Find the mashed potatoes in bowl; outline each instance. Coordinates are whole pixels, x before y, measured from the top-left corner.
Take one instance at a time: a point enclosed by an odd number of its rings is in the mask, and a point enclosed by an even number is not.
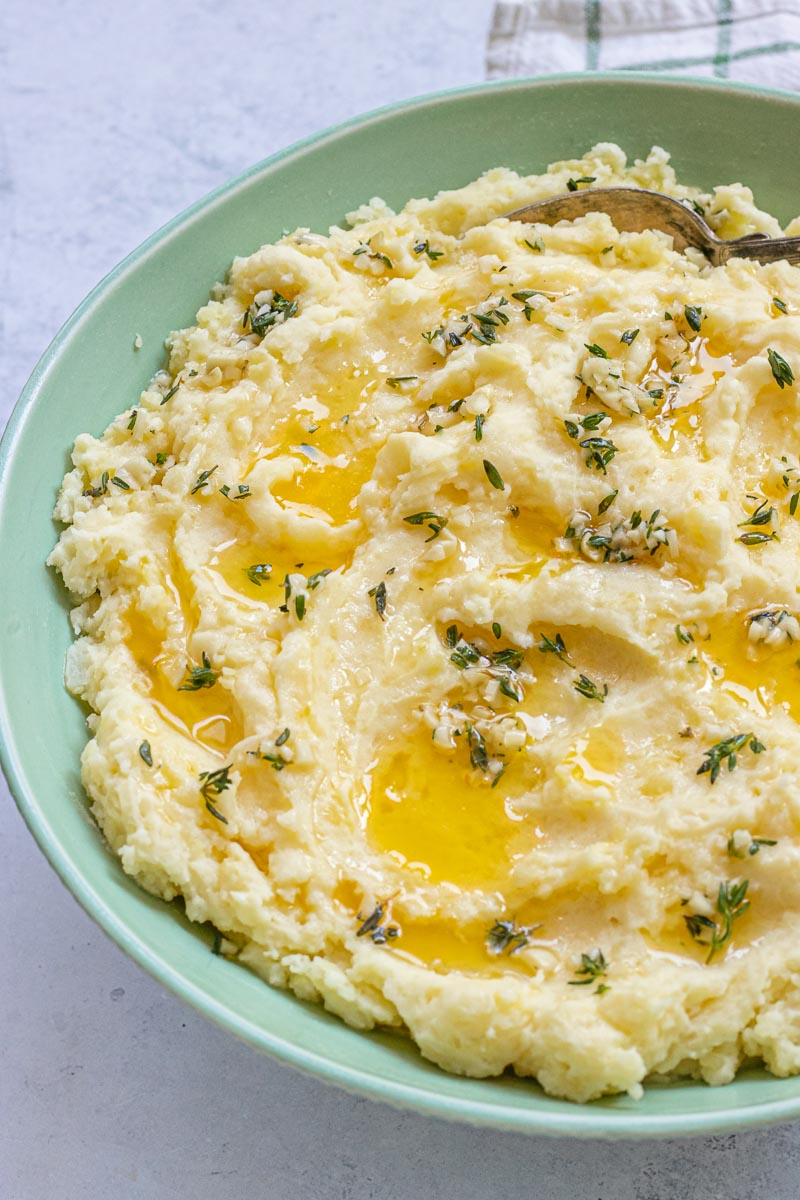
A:
[[[714,270],[661,233],[620,234],[602,212],[553,228],[510,221],[500,214],[564,190],[624,183],[658,189],[700,206],[720,237],[780,230],[738,183],[703,194],[677,181],[663,150],[630,167],[618,147],[604,144],[535,178],[496,168],[466,188],[411,202],[396,216],[375,199],[325,236],[301,229],[235,263],[193,327],[171,335],[169,365],[101,438],[79,436],[55,514],[65,527],[51,557],[76,603],[66,685],[92,708],[82,775],[97,821],[126,871],[158,897],[183,897],[189,917],[218,929],[217,950],[359,1027],[407,1030],[425,1056],[451,1072],[490,1077],[509,1068],[574,1101],[641,1089],[645,1078],[684,1075],[724,1084],[744,1060],[762,1061],[776,1075],[800,1074],[800,817],[793,779],[800,742],[800,411],[800,270],[737,260]]]

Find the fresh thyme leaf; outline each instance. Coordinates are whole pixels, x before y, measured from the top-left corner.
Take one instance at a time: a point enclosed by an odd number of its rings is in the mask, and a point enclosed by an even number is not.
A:
[[[208,656],[203,651],[202,656],[202,667],[187,668],[187,678],[177,690],[184,691],[195,691],[205,688],[211,688],[216,682],[220,673],[212,669]]]
[[[141,742],[139,749],[139,755],[148,767],[153,767],[153,762],[151,750],[149,741],[145,740]]]
[[[684,313],[688,326],[695,332],[700,332],[701,327],[704,315],[701,307],[686,304],[684,307]]]
[[[412,375],[409,376],[391,377],[386,380],[388,386],[393,389],[400,389],[404,384],[416,381],[419,377]]]
[[[603,348],[596,344],[590,344],[584,343],[585,347],[592,356],[608,359],[609,355]]]
[[[491,627],[495,638],[499,640],[502,636],[502,630],[501,625],[497,622],[493,622]]]
[[[245,315],[249,317],[249,322],[252,333],[263,338],[276,326],[297,315],[298,311],[298,302],[294,300],[289,300],[279,292],[273,291],[271,299],[264,304],[256,305],[254,301]]]
[[[470,754],[470,760],[472,767],[486,773],[489,765],[488,754],[484,737],[472,724],[466,724],[466,729]]]
[[[219,956],[221,955],[222,943],[223,939],[221,933],[218,929],[214,928],[213,933],[212,950],[212,954]]]
[[[702,945],[709,947],[706,963],[710,962],[718,949],[727,943],[732,935],[733,922],[749,909],[751,903],[746,897],[749,881],[745,880],[739,882],[725,881],[720,883],[717,896],[716,910],[721,920],[717,922],[702,914],[692,914],[684,915],[684,920],[691,937]],[[710,940],[706,941],[703,936],[710,932]]]
[[[694,637],[692,633],[682,625],[678,624],[673,627],[679,644],[688,644],[694,641]]]
[[[440,516],[430,511],[425,511],[402,518],[404,522],[413,525],[418,525],[427,524],[427,528],[431,530],[431,537],[427,538],[425,542],[430,542],[439,536],[448,522],[448,518]]]
[[[512,920],[505,920],[497,919],[487,932],[486,941],[489,952],[496,955],[505,954],[510,955],[523,948],[528,944],[530,934],[542,926],[519,926]]]
[[[733,771],[737,764],[737,755],[746,745],[755,754],[763,752],[766,748],[751,731],[740,734],[735,734],[717,743],[704,752],[704,760],[696,773],[699,775],[708,773],[710,777],[710,783],[713,785],[719,776],[723,762],[727,761],[728,770]]]
[[[738,527],[761,526],[771,524],[776,514],[774,506],[767,507],[769,501],[763,500],[753,512],[744,521],[740,522]]]
[[[476,415],[474,425],[475,439],[478,443],[482,440],[483,432],[483,428],[485,421],[485,416],[481,414]]]
[[[302,621],[304,617],[306,609],[306,598],[304,593],[300,593],[295,596],[295,610],[298,621]]]
[[[396,938],[400,930],[395,926],[386,926],[382,924],[385,908],[385,903],[378,903],[374,909],[365,919],[360,912],[357,917],[362,923],[356,931],[356,937],[369,936],[374,944],[385,944],[387,940]]]
[[[221,494],[231,501],[237,501],[245,499],[251,495],[249,485],[239,484],[235,493],[231,495],[231,488],[227,485],[222,486],[219,490]]]
[[[232,764],[225,767],[212,771],[200,773],[199,778],[201,785],[200,791],[205,801],[206,808],[212,815],[226,825],[227,819],[211,802],[210,796],[221,794],[230,787],[232,782],[229,777],[229,773],[232,769]]]
[[[753,532],[743,534],[738,539],[742,544],[748,547],[763,544],[773,540],[777,540],[777,533],[773,531],[769,534]]]
[[[797,492],[792,495],[790,499],[789,510],[790,515],[793,516],[795,515],[800,499],[800,492]]]
[[[270,579],[272,571],[272,565],[267,563],[256,563],[244,569],[249,580],[255,585],[260,587],[262,582]]]
[[[190,494],[193,495],[207,486],[211,477],[217,469],[217,464],[214,467],[200,472],[191,490]]]
[[[780,389],[793,384],[795,377],[792,369],[788,362],[776,351],[772,348],[768,348],[767,355],[773,376]]]
[[[581,953],[581,964],[574,972],[578,978],[567,982],[572,986],[585,986],[590,985],[606,974],[608,969],[608,964],[601,950],[597,949],[593,954]],[[608,990],[607,985],[598,985],[598,993],[601,987],[603,991]]]
[[[424,253],[430,261],[435,261],[442,257],[444,253],[443,251],[437,251],[432,249],[428,240],[416,244],[413,248],[413,252],[418,256]]]
[[[748,846],[740,849],[735,845],[734,835],[730,835],[727,844],[727,851],[729,856],[743,859],[749,856],[751,857],[756,855],[762,847],[771,847],[777,845],[777,839],[770,839],[758,837],[752,838]]]
[[[612,441],[603,437],[593,436],[579,442],[580,447],[589,451],[585,462],[585,466],[607,473],[607,467],[619,450]]]
[[[545,250],[545,242],[540,238],[536,238],[534,242],[532,242],[527,239],[523,239],[523,243],[531,250],[537,253],[543,253]]]
[[[579,184],[590,184],[596,181],[596,177],[581,177],[576,179],[570,178],[567,182],[567,187],[570,192],[579,190]]]
[[[178,381],[164,394],[160,402],[163,407],[177,392],[180,386],[180,381]]]
[[[133,407],[130,418],[127,424],[127,430],[132,431],[135,426],[138,414],[138,409]]]
[[[387,598],[387,589],[384,581],[382,581],[368,591],[368,596],[374,599],[375,607],[377,613],[381,620],[385,620],[385,613]]]
[[[489,460],[483,459],[483,467],[487,477],[492,486],[498,490],[505,490],[505,484],[496,467],[489,461]]]
[[[163,452],[157,452],[156,457],[156,461],[155,465],[162,466],[166,463],[167,455]]]
[[[617,488],[602,499],[597,509],[598,515],[604,514],[614,501],[619,493]]]
[[[772,297],[772,303],[774,307],[784,314],[788,314],[788,308],[786,304],[783,300],[778,297]]]
[[[545,635],[541,635],[536,647],[541,653],[553,653],[562,661],[569,665],[573,665],[569,657],[569,655],[561,634],[557,632],[553,640]]]
[[[85,489],[82,494],[90,497],[97,498],[103,495],[107,494],[108,489],[109,475],[109,471],[103,471],[99,485],[91,486]]]
[[[115,475],[111,477],[110,482],[123,491],[130,491],[131,487],[127,482]]]
[[[640,331],[638,328],[626,330],[621,336],[619,341],[629,346],[634,342]]]
[[[309,576],[307,580],[307,588],[311,591],[316,589],[320,584],[324,578],[331,574],[332,569],[328,568],[325,568]]]
[[[608,685],[604,683],[602,693],[595,683],[584,674],[580,674],[578,678],[573,681],[573,686],[576,692],[590,700],[595,700],[603,703],[608,694]]]
[[[286,727],[279,736],[274,743],[276,747],[280,747],[284,745],[289,739],[291,735],[290,729]]]

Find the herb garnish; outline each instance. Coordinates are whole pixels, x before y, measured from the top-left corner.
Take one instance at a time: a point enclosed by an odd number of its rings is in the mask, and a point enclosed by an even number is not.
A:
[[[497,332],[498,326],[509,324],[509,316],[502,310],[509,302],[504,296],[495,305],[491,299],[484,302],[476,308],[462,314],[453,323],[422,333],[422,337],[444,355],[449,351],[463,344],[468,337],[483,345],[491,345],[497,341]]]
[[[679,624],[674,627],[675,634],[677,639],[680,644],[688,644],[694,641],[694,636],[687,628]]]
[[[475,418],[474,429],[475,440],[479,443],[482,439],[483,433],[483,428],[485,421],[485,414],[477,414]]]
[[[605,359],[609,359],[609,355],[603,348],[596,344],[588,344],[584,343],[585,347],[592,356],[599,357]]]
[[[274,769],[279,771],[285,768],[288,764],[288,760],[281,755],[263,752],[259,750],[255,752],[248,752],[258,758],[270,763]],[[289,727],[286,727],[275,741],[274,745],[279,748],[286,743],[291,735]]]
[[[270,580],[272,569],[272,565],[267,563],[256,563],[244,569],[249,580],[255,585],[260,587],[262,581]]]
[[[596,181],[596,177],[581,177],[576,179],[570,178],[567,182],[567,188],[570,192],[579,190],[579,184],[590,184]]]
[[[202,667],[187,668],[187,678],[177,690],[186,691],[195,691],[205,688],[210,688],[215,684],[219,676],[220,672],[213,670],[209,659],[205,652],[202,652]]]
[[[393,263],[389,256],[381,252],[372,250],[371,245],[371,238],[366,243],[360,242],[357,248],[352,252],[354,257],[358,257],[366,254],[368,259],[382,263],[389,270],[393,270]]]
[[[780,389],[793,383],[795,378],[792,368],[786,360],[776,351],[768,347],[767,355],[773,376]]]
[[[493,923],[486,936],[487,947],[490,953],[497,955],[504,953],[510,956],[527,945],[529,941],[529,935],[542,926],[538,924],[533,926],[517,926],[513,920],[498,920]]]
[[[381,620],[385,621],[385,613],[387,598],[387,589],[384,581],[382,581],[367,592],[368,596],[374,599],[375,607],[377,613]]]
[[[607,973],[608,964],[601,950],[597,949],[593,954],[581,953],[581,966],[577,968],[574,973],[581,977],[567,982],[571,986],[585,986],[590,985]],[[596,989],[596,993],[601,994],[609,989],[607,985],[600,983]]]
[[[127,431],[133,431],[135,426],[138,414],[138,408],[133,408],[127,426]]]
[[[151,750],[149,741],[145,740],[141,742],[139,749],[139,755],[148,767],[153,767],[153,762]]]
[[[483,459],[483,467],[487,477],[492,486],[498,490],[505,490],[505,484],[496,467],[489,461],[489,460]]]
[[[386,382],[389,387],[396,390],[402,388],[404,384],[414,382],[419,378],[413,374],[409,376],[391,377],[387,378]]]
[[[758,837],[752,838],[749,844],[746,848],[737,848],[735,841],[734,835],[730,835],[727,844],[727,851],[729,856],[743,859],[749,856],[755,856],[759,851],[762,846],[767,847],[771,847],[777,845],[777,840]]]
[[[557,632],[552,640],[544,634],[540,635],[540,641],[536,644],[536,648],[542,653],[553,653],[562,661],[569,665],[573,665],[569,657],[569,655],[561,634]]]
[[[781,298],[777,297],[772,297],[772,303],[774,307],[784,314],[788,314],[788,308],[785,302]]]
[[[232,769],[232,764],[225,767],[212,771],[200,773],[199,778],[202,784],[200,791],[205,801],[206,808],[212,815],[223,823],[228,824],[227,818],[215,808],[210,799],[211,795],[219,795],[230,787],[232,782],[229,777],[229,773]]]
[[[108,489],[109,475],[109,471],[103,471],[101,477],[100,484],[93,487],[91,486],[87,488],[83,491],[82,495],[96,498],[107,493]]]
[[[536,238],[534,242],[532,242],[527,239],[523,239],[523,243],[531,250],[538,253],[543,253],[545,250],[545,244],[542,238]]]
[[[251,495],[249,485],[239,484],[236,492],[232,496],[229,485],[223,485],[219,490],[222,495],[227,499],[234,501],[243,500]]]
[[[743,915],[750,908],[750,901],[745,898],[749,884],[748,879],[737,883],[726,881],[720,883],[717,897],[716,910],[721,918],[719,923],[702,914],[685,914],[684,918],[688,931],[693,939],[702,945],[710,947],[705,963],[710,962],[717,950],[730,940],[734,920]],[[704,937],[705,933],[710,933],[710,940],[705,942]]]
[[[528,302],[532,297],[545,294],[535,289],[523,289],[512,293],[512,298],[517,300],[523,303],[523,314],[526,321],[530,322],[534,309]]]
[[[595,412],[579,419],[577,423],[567,419],[564,420],[564,424],[569,437],[576,440],[580,437],[581,431],[595,431],[608,417],[607,412]]]
[[[737,764],[737,754],[747,745],[754,754],[762,753],[766,748],[764,744],[759,741],[753,732],[747,732],[742,734],[735,734],[717,743],[704,752],[704,761],[697,771],[698,775],[709,773],[712,786],[719,776],[723,762],[727,759],[728,771],[734,770]]]
[[[298,314],[298,304],[296,300],[289,300],[278,291],[266,292],[267,298],[264,303],[258,305],[254,302],[244,313],[242,325],[246,328],[248,321],[252,332],[262,338],[274,328]]]
[[[739,523],[739,527],[747,527],[774,526],[769,533],[761,532],[751,532],[740,535],[737,539],[746,546],[752,546],[778,539],[777,531],[774,527],[777,522],[777,511],[765,498],[745,520]]]
[[[600,515],[604,514],[614,501],[618,494],[618,489],[615,489],[601,500],[598,506],[597,513]]]
[[[444,255],[444,251],[437,251],[432,249],[428,240],[425,240],[413,246],[413,252],[418,256],[424,253],[430,261],[436,261]]]
[[[193,495],[207,486],[211,477],[217,469],[217,464],[214,467],[200,472],[191,490],[190,494]]]
[[[684,307],[684,313],[686,321],[690,328],[695,332],[700,332],[702,322],[705,318],[701,307],[686,304]]]
[[[160,403],[163,407],[177,392],[180,386],[180,380],[173,384],[173,385],[163,396]]]
[[[584,462],[586,466],[600,471],[607,475],[607,467],[618,451],[618,447],[610,439],[594,436],[579,442],[580,447],[589,451],[588,455]]]
[[[395,926],[386,926],[382,924],[385,908],[385,902],[380,902],[365,919],[360,912],[357,917],[362,923],[355,933],[357,937],[369,936],[374,944],[385,944],[387,940],[396,938],[400,930]]]
[[[588,699],[603,702],[607,696],[609,691],[607,683],[603,685],[603,691],[601,692],[597,685],[584,674],[580,674],[578,678],[573,682],[573,686],[576,692]]]
[[[638,328],[626,330],[620,337],[620,341],[629,346],[634,342],[640,331]]]
[[[448,518],[440,516],[430,511],[423,511],[403,518],[403,522],[413,525],[419,525],[426,524],[431,531],[431,537],[425,539],[428,543],[440,535],[448,522]]]

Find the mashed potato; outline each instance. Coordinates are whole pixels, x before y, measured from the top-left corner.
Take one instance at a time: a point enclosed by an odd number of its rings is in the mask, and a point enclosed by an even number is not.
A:
[[[320,1002],[353,1026],[407,1029],[425,1056],[451,1072],[488,1077],[509,1068],[576,1102],[619,1091],[638,1096],[647,1076],[686,1075],[724,1084],[747,1057],[782,1075],[800,1072],[800,644],[800,406],[800,269],[738,261],[714,270],[658,232],[620,234],[601,212],[553,228],[512,223],[498,214],[567,188],[628,182],[694,201],[723,238],[780,228],[738,183],[703,195],[678,183],[662,150],[629,167],[617,146],[604,145],[533,178],[497,168],[463,189],[412,202],[397,216],[375,200],[325,237],[302,229],[239,260],[191,328],[171,335],[169,366],[101,437],[79,436],[55,513],[65,527],[51,559],[77,603],[66,685],[92,708],[82,773],[96,819],[127,872],[158,897],[183,897],[189,917],[221,931],[224,950],[274,984]]]

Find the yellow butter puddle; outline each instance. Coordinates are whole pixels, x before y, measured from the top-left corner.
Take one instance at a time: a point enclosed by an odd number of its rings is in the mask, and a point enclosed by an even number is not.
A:
[[[262,541],[252,540],[252,534],[239,538],[233,538],[214,547],[207,566],[218,578],[221,592],[229,591],[236,596],[244,596],[251,600],[260,601],[272,607],[279,607],[285,601],[285,580],[288,574],[301,574],[311,580],[325,570],[332,570],[342,564],[339,558],[303,558],[300,551],[270,544],[267,538]]]
[[[495,788],[470,764],[468,747],[460,744],[454,752],[437,749],[430,737],[415,736],[412,746],[398,748],[384,756],[367,778],[362,804],[362,818],[370,841],[380,849],[390,852],[407,870],[417,872],[434,883],[444,881],[468,888],[505,881],[520,841],[536,844],[536,830],[516,813],[501,780]]]
[[[224,756],[244,735],[235,703],[229,692],[218,678],[211,688],[201,688],[195,691],[180,690],[191,668],[203,665],[185,656],[178,660],[164,653],[162,638],[146,623],[142,622],[132,629],[128,642],[129,649],[136,663],[149,682],[149,695],[156,712],[174,729],[214,752]],[[172,682],[174,669],[180,671],[178,685]]]
[[[699,630],[692,625],[685,627],[695,640],[684,647],[688,659],[696,654],[700,668],[705,672],[705,687],[720,689],[760,716],[767,716],[775,706],[784,706],[795,720],[800,720],[800,644],[791,641],[773,647],[751,642],[748,637],[749,623],[745,612],[718,617],[701,624]]]
[[[273,484],[271,493],[283,507],[297,512],[301,515],[315,517],[335,526],[340,526],[357,517],[356,501],[363,486],[372,476],[377,450],[370,446],[332,456],[319,449],[312,441],[291,448],[292,452],[302,463],[291,479]]]
[[[708,339],[698,336],[687,344],[687,351],[675,373],[661,351],[653,357],[642,379],[642,386],[650,390],[662,389],[665,397],[654,415],[648,418],[656,442],[664,449],[671,452],[684,450],[688,441],[699,457],[705,457],[702,435],[702,403],[735,364],[732,356],[711,345]],[[676,374],[682,377],[681,386],[676,386],[673,378]]]

